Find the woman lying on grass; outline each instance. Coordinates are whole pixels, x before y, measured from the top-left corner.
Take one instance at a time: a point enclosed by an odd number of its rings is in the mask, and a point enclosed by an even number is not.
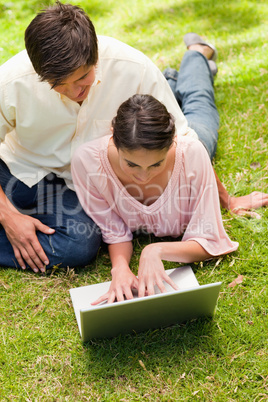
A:
[[[237,249],[238,243],[231,241],[224,229],[221,216],[217,187],[209,156],[200,141],[176,136],[173,116],[168,113],[165,106],[150,95],[135,95],[121,105],[112,123],[113,134],[82,145],[75,154],[72,163],[72,174],[77,193],[84,210],[100,227],[103,239],[108,245],[112,266],[112,282],[108,292],[97,300],[94,305],[108,299],[108,303],[133,298],[131,288],[137,288],[139,296],[154,294],[154,285],[158,286],[161,292],[165,292],[164,280],[176,290],[175,285],[165,272],[162,260],[186,263],[205,260],[214,256],[229,253]],[[158,237],[169,236],[177,237],[183,234],[182,241],[158,242],[145,246],[141,253],[137,278],[132,272],[129,266],[132,253],[132,231],[143,230]]]

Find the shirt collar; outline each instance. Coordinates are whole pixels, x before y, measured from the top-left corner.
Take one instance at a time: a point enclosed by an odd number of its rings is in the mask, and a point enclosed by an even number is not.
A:
[[[98,61],[95,67],[95,80],[92,86],[98,85],[101,82],[102,78],[102,68],[101,61],[99,58]]]

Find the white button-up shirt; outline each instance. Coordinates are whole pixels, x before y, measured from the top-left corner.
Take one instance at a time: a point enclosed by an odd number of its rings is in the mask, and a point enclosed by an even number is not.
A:
[[[173,114],[176,120],[177,135],[190,135],[197,138],[196,132],[190,129],[166,80],[158,68],[141,52],[113,38],[99,36],[99,59],[96,67],[96,78],[87,98],[83,102],[81,106],[77,103],[51,89],[50,85],[46,82],[41,82],[33,67],[25,50],[16,55],[0,67],[0,157],[8,166],[12,174],[30,187],[34,185],[50,172],[54,173],[59,177],[64,178],[68,186],[73,189],[70,170],[70,163],[72,154],[79,145],[87,141],[109,134],[111,121],[121,103],[136,93],[152,95],[165,104],[169,112]]]

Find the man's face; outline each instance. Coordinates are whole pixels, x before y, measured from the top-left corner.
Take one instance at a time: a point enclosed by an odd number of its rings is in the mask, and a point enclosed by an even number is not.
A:
[[[57,92],[63,95],[76,102],[81,103],[87,97],[91,87],[95,80],[95,66],[82,66],[73,73],[70,76],[63,80],[63,82],[57,85],[52,88]]]

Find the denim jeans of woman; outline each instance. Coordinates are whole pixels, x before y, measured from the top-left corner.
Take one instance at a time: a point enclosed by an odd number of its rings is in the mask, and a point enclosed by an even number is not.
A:
[[[213,81],[213,77],[207,59],[200,52],[188,50],[185,54],[181,63],[179,71],[172,68],[167,68],[163,73],[167,80],[182,110],[188,121],[188,125],[196,131],[200,140],[206,148],[211,159],[214,157],[216,150],[218,137],[219,117],[215,103]]]

